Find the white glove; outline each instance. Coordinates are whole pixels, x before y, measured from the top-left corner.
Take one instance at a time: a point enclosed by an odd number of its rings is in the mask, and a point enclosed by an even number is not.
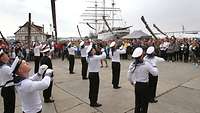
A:
[[[123,46],[122,46],[118,49],[122,50],[123,48]]]
[[[52,69],[47,69],[45,73],[45,77],[46,76],[52,77],[53,71]]]
[[[43,75],[46,70],[47,70],[48,66],[44,64],[45,65],[41,65],[39,68],[38,74],[41,75]]]
[[[104,52],[104,48],[103,49],[102,47],[101,52]]]

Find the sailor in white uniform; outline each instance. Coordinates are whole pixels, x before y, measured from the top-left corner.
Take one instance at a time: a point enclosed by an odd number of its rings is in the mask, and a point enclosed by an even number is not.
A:
[[[110,45],[110,49],[109,56],[111,58],[112,62],[112,81],[113,87],[114,89],[118,89],[122,87],[119,86],[120,72],[120,54],[124,54],[126,53],[126,49],[122,46],[119,48],[117,48],[117,46],[116,42],[112,42]]]
[[[77,51],[77,48],[74,46],[73,46],[71,42],[69,42],[67,47],[68,49],[69,54],[68,58],[69,62],[69,70],[70,74],[75,74],[73,70],[74,70],[75,58],[75,51]]]
[[[149,83],[148,85],[149,79],[149,75],[147,74],[151,73],[153,75],[158,75],[158,69],[153,67],[150,63],[146,62],[143,61],[143,49],[140,47],[139,47],[135,49],[132,55],[133,58],[135,58],[135,60],[134,62],[130,64],[128,72],[128,78],[129,82],[133,85],[135,85],[135,109],[134,113],[147,113],[148,109],[149,95]]]
[[[155,67],[157,67],[157,63],[159,62],[163,62],[166,61],[162,58],[155,56],[155,48],[152,46],[148,47],[148,48],[146,52],[147,55],[144,57],[144,61],[146,61],[153,65]],[[158,75],[154,76],[150,73],[149,75],[149,79],[150,93],[150,98],[149,102],[154,103],[158,102],[159,101],[155,99],[156,95],[157,84],[158,80]]]
[[[35,65],[34,72],[37,73],[39,68],[40,58],[40,49],[42,48],[42,44],[39,44],[37,41],[34,45],[34,57]]]
[[[11,67],[11,72],[13,73],[16,87],[17,91],[19,94],[21,101],[22,109],[23,113],[41,113],[42,111],[42,104],[39,91],[41,91],[47,88],[48,88],[49,85],[51,80],[51,77],[50,77],[53,71],[54,70],[48,69],[47,70],[48,66],[47,65],[43,65],[39,67],[39,69],[38,73],[34,74],[33,76],[29,77],[29,73],[31,69],[31,68],[28,63],[24,60],[20,60],[17,56]],[[45,76],[42,80],[42,75],[45,74]]]
[[[82,71],[82,79],[84,80],[88,79],[87,76],[88,63],[87,63],[86,59],[87,55],[86,51],[88,47],[87,45],[86,47],[84,41],[81,41],[80,45],[79,43],[81,55]]]
[[[1,95],[3,99],[4,107],[4,113],[14,113],[15,111],[15,92],[14,83],[12,82],[7,83],[9,82],[7,81],[13,80],[13,78],[11,74],[10,73],[11,68],[10,67],[8,64],[9,62],[9,58],[7,54],[2,50],[0,52],[0,74],[1,72],[0,77],[0,83],[2,87],[1,90]]]
[[[96,55],[96,51],[97,52],[93,47],[94,46],[90,45],[87,50],[87,55],[88,53],[87,60],[88,64],[89,80],[89,92],[90,106],[93,107],[99,107],[102,105],[98,103],[97,102],[98,98],[99,86],[99,75],[100,65],[100,61],[105,58],[106,58],[106,54],[103,49],[101,50],[102,54],[98,55]]]

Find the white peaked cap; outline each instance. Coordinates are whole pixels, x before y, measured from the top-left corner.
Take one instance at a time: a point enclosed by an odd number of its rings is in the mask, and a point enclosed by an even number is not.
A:
[[[87,55],[92,49],[92,45],[89,45],[86,51]]]
[[[67,46],[70,46],[71,44],[71,42],[69,42]]]
[[[17,65],[20,60],[17,56],[11,66],[11,72],[10,70],[11,73],[9,74],[13,73],[13,72],[15,69]]]
[[[156,49],[152,46],[148,47],[148,48],[146,52],[148,54],[152,54],[154,51]]]
[[[114,47],[116,43],[114,40],[110,45],[110,47]]]
[[[80,46],[83,46],[84,45],[84,41],[80,41],[82,42],[78,45]]]
[[[141,47],[137,47],[134,51],[132,55],[133,58],[137,58],[141,56],[143,52],[143,49]]]

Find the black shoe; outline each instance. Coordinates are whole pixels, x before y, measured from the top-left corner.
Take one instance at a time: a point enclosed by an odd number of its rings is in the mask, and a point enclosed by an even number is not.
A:
[[[89,78],[85,77],[83,78],[81,79],[83,80],[87,80]]]
[[[53,103],[55,101],[52,99],[48,99],[43,101],[45,102],[43,103]]]
[[[75,74],[75,72],[70,72],[70,74]]]
[[[120,89],[122,87],[118,86],[115,86],[112,88],[116,89]]]
[[[91,107],[98,107],[102,106],[102,104],[96,103],[94,104],[90,104]]]
[[[157,103],[159,101],[154,99],[149,101],[151,103]]]

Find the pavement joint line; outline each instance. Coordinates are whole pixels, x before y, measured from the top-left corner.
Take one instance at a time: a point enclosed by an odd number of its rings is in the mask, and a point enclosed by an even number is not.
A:
[[[197,89],[185,86],[181,86],[181,87],[186,88],[191,90],[195,90],[200,91],[200,89]]]
[[[65,109],[62,111],[60,112],[68,111],[84,103],[80,103],[70,108],[66,109]]]
[[[195,79],[199,77],[198,75],[194,77],[178,85],[177,86],[166,91],[155,97],[157,98],[162,96],[180,87],[183,87],[184,84],[190,82],[190,81]]]
[[[54,110],[55,108],[56,113],[59,113],[57,108],[55,102],[53,102]]]
[[[136,108],[132,108],[128,110],[123,113],[127,113],[135,109]]]
[[[89,104],[77,96],[76,96],[69,92],[65,90],[61,87],[59,86],[55,83],[55,86],[60,89],[64,92],[74,97],[82,102],[84,102],[81,104],[85,103],[85,104],[89,105]],[[99,112],[103,113],[103,112],[95,107],[92,108],[95,109]]]

